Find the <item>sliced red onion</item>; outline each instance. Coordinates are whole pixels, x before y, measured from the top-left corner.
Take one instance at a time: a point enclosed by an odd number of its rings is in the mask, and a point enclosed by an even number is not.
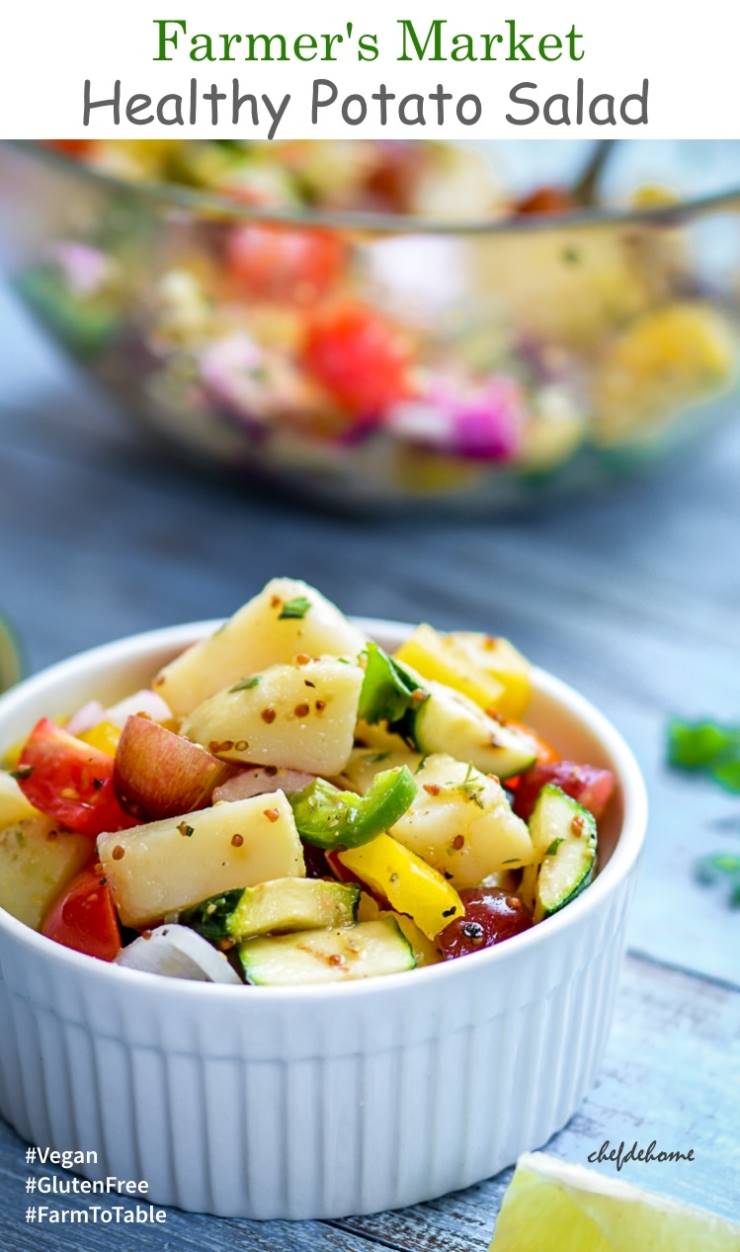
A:
[[[104,707],[100,702],[93,700],[82,706],[68,721],[65,728],[72,736],[80,736],[104,720],[106,715]]]
[[[67,284],[74,293],[82,297],[94,295],[112,277],[113,265],[110,257],[101,251],[87,244],[74,241],[61,241],[51,248],[52,257],[62,271]]]
[[[163,699],[156,693],[148,689],[143,689],[133,695],[125,698],[105,711],[104,719],[113,723],[118,726],[123,727],[128,717],[143,713],[156,722],[163,722],[172,718],[172,711]]]
[[[131,969],[179,979],[210,982],[228,985],[242,985],[239,977],[223,953],[219,952],[204,938],[188,927],[173,924],[163,925],[152,931],[149,937],[140,937],[121,951],[116,959],[116,963]]]
[[[417,397],[403,402],[390,411],[386,424],[400,437],[470,459],[488,461],[508,461],[520,451],[528,413],[525,394],[516,379],[505,375],[494,375],[477,385],[447,377],[430,379]]]
[[[289,769],[278,769],[254,768],[241,771],[213,791],[212,802],[241,800],[255,796],[281,790],[287,794],[300,791],[314,781],[315,776],[301,771]]]

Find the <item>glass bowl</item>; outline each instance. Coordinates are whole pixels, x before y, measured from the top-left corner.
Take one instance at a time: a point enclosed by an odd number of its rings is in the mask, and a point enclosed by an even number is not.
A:
[[[2,262],[12,284],[54,337],[121,402],[126,411],[191,456],[348,506],[446,501],[468,509],[529,505],[553,491],[602,483],[705,434],[707,426],[736,405],[740,339],[740,188],[678,200],[646,196],[642,207],[451,222],[369,212],[255,209],[218,195],[177,185],[134,182],[91,168],[43,145],[5,144],[0,147]]]

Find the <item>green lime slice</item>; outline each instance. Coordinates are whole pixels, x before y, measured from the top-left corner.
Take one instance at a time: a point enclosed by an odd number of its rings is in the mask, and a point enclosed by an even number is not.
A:
[[[19,681],[22,676],[23,668],[19,646],[11,628],[4,619],[0,618],[0,692],[4,691]]]

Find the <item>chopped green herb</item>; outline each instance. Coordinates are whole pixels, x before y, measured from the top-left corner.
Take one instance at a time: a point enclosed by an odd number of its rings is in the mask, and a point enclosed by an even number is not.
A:
[[[733,793],[740,793],[740,725],[724,725],[710,720],[687,722],[673,717],[668,726],[668,762],[673,768],[702,773]]]
[[[554,839],[548,847],[545,854],[546,857],[554,856],[560,846],[564,841],[564,838],[560,837]]]
[[[580,253],[576,248],[571,246],[564,249],[562,254],[562,258],[565,263],[569,265],[575,265],[579,263],[581,258]]]
[[[476,772],[472,764],[468,764],[466,773],[464,779],[460,783],[456,785],[457,790],[461,791],[466,798],[476,803],[479,808],[484,809],[484,804],[482,798],[485,784],[482,778],[473,776]]]
[[[183,821],[178,824],[177,829],[181,835],[189,838],[193,836],[195,832],[193,827],[188,824],[184,821]]]
[[[740,793],[740,757],[735,760],[727,760],[714,765],[711,770],[711,775],[713,779],[726,789],[734,793]]]
[[[727,879],[730,887],[729,905],[734,908],[740,908],[740,856],[722,852],[703,856],[695,862],[695,874],[698,881],[705,885],[716,885],[723,877]]]
[[[260,683],[261,679],[261,675],[252,675],[252,676],[240,679],[236,684],[229,689],[230,693],[236,693],[245,690],[252,689]]]
[[[306,596],[298,596],[284,603],[278,616],[278,620],[289,619],[303,619],[311,608],[311,602]]]

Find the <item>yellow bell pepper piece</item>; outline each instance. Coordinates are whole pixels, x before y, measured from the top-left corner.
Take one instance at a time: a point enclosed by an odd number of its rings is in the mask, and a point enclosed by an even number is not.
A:
[[[115,756],[121,733],[120,728],[112,722],[102,721],[79,736],[82,741],[110,756]]]
[[[420,625],[396,653],[397,659],[413,668],[424,678],[440,682],[464,694],[486,711],[493,711],[506,718],[519,719],[524,712],[531,696],[530,667],[525,658],[506,639],[470,632],[455,632],[445,635],[426,625]]]
[[[716,309],[698,302],[682,302],[652,311],[631,324],[610,344],[596,373],[594,391],[596,437],[601,444],[613,444],[629,436],[645,434],[651,426],[671,416],[672,412],[729,388],[738,373],[737,349],[729,321]]]
[[[395,911],[409,915],[427,938],[432,939],[455,918],[464,915],[465,909],[458,893],[443,876],[414,853],[387,834],[381,834],[371,841],[357,848],[337,853],[339,861],[357,877],[379,895],[384,895]]]
[[[396,922],[413,950],[417,967],[440,962],[442,958],[440,952],[432,941],[425,936],[413,920],[408,915],[382,909],[374,897],[365,892],[361,892],[357,914],[357,922],[375,921],[388,917],[393,918]]]

